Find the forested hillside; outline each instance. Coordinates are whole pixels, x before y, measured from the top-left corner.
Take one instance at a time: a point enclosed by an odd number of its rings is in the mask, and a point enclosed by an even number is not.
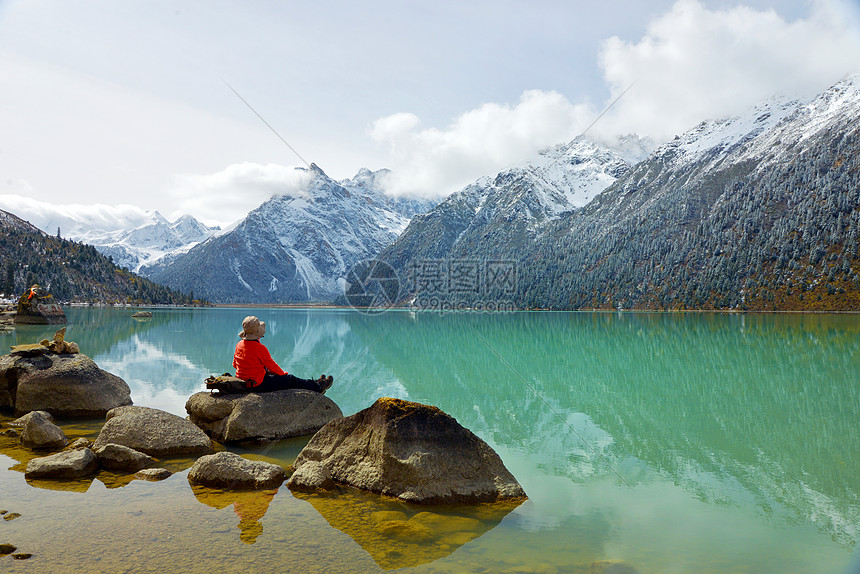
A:
[[[860,101],[860,74],[843,80],[806,104],[777,98],[762,103],[743,116],[706,122],[665,144],[625,173],[584,207],[563,214],[527,234],[508,216],[504,225],[481,228],[481,234],[461,232],[459,212],[441,212],[445,204],[421,218],[416,218],[397,242],[383,253],[407,287],[400,300],[435,305],[446,298],[450,308],[477,307],[506,299],[520,309],[690,309],[860,311]],[[453,247],[435,252],[423,251],[413,237],[428,237],[426,244],[437,245],[446,237],[454,237]],[[501,261],[517,271],[501,282],[495,279],[490,265]],[[535,193],[535,185],[514,190],[524,199]],[[466,284],[460,276],[472,269],[474,279]],[[480,215],[480,206],[459,211]],[[502,185],[493,194],[507,192]]]
[[[525,258],[534,264],[522,267],[520,304],[527,307],[592,308],[788,310],[860,310],[860,244],[860,134],[857,129],[833,128],[817,135],[816,143],[792,157],[756,170],[754,165],[739,163],[696,180],[694,166],[671,180],[692,180],[696,184],[675,186],[658,180],[642,182],[635,173],[607,191],[603,198],[561,224]],[[661,170],[656,158],[637,167],[638,175]]]
[[[48,235],[10,213],[0,210],[0,292],[9,297],[17,297],[35,282],[42,285],[60,301],[83,302],[149,304],[185,304],[191,302],[191,298],[119,268],[109,258],[98,253],[94,247]]]

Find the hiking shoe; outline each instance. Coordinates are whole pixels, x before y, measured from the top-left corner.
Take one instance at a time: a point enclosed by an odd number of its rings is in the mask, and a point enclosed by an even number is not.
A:
[[[325,376],[321,377],[319,382],[321,388],[320,393],[325,395],[326,390],[332,386],[333,378],[330,374],[329,376]]]

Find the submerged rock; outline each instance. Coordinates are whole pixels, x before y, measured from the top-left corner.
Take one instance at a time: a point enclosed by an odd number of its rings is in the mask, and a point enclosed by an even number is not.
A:
[[[46,411],[56,416],[83,417],[94,417],[103,416],[114,407],[131,404],[130,389],[122,379],[99,368],[90,358],[83,354],[66,352],[77,348],[77,344],[65,342],[59,331],[54,340],[45,344],[14,347],[12,354],[0,357],[0,407],[10,408],[19,414],[40,410]],[[64,352],[60,353],[51,352],[51,346]]]
[[[201,457],[196,461],[189,472],[188,477],[189,483],[228,490],[237,489],[249,489],[258,490],[276,488],[282,484],[286,477],[286,471],[279,466],[262,461],[250,461],[234,453],[223,451],[218,453]]]
[[[589,574],[639,574],[638,570],[628,563],[622,560],[614,559],[609,560],[602,560],[593,562],[590,567]]]
[[[95,452],[102,467],[106,469],[113,470],[131,472],[136,472],[149,466],[155,462],[155,459],[146,454],[122,445],[110,443],[96,449]]]
[[[134,477],[140,479],[148,481],[159,481],[170,477],[173,474],[165,468],[146,468],[135,473]]]
[[[187,400],[186,407],[190,420],[217,441],[229,443],[253,440],[273,440],[313,434],[330,421],[343,416],[342,411],[330,398],[310,390],[292,389],[271,392],[215,395],[205,392],[196,393]]]
[[[526,498],[526,494],[495,452],[482,440],[436,407],[390,398],[381,398],[370,407],[349,417],[333,420],[315,434],[297,458],[294,473],[288,482],[289,489],[308,492],[323,488],[327,480],[411,502],[430,504],[488,502]]]
[[[93,444],[90,440],[84,437],[80,437],[70,444],[68,448],[71,450],[73,449],[86,448],[91,448]]]
[[[86,448],[65,451],[47,456],[30,460],[25,468],[25,478],[79,478],[88,476],[95,473],[99,467],[97,458],[92,450]]]
[[[161,458],[174,456],[208,454],[212,452],[212,443],[208,436],[199,428],[189,421],[170,413],[149,407],[125,406],[112,409],[106,414],[106,421],[94,443],[93,447],[97,450],[106,445],[112,443],[125,446],[148,455]]]

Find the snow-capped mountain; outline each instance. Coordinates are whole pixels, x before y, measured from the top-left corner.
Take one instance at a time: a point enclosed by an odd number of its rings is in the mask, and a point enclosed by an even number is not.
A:
[[[0,195],[0,208],[15,214],[48,234],[59,234],[64,238],[92,245],[100,252],[111,257],[118,266],[137,271],[144,265],[151,264],[164,256],[183,252],[219,231],[219,227],[208,227],[189,215],[182,216],[171,223],[158,212],[145,210],[129,205],[110,206],[106,205],[56,204],[18,195]]]
[[[353,179],[336,182],[313,164],[308,171],[310,181],[301,191],[274,196],[254,210],[231,230],[210,239],[167,263],[145,267],[140,271],[155,281],[215,302],[252,302],[257,303],[330,301],[343,294],[342,279],[358,261],[372,258],[384,247],[395,240],[413,214],[423,212],[433,204],[427,201],[387,197],[379,190],[387,171],[372,172],[362,169]]]
[[[860,75],[851,76],[806,103],[776,98],[765,102],[740,117],[702,124],[662,146],[579,211],[560,218],[534,245],[516,255],[528,263],[519,279],[532,290],[520,300],[522,305],[561,308],[735,308],[759,310],[857,310],[860,297],[857,250],[860,222]],[[540,281],[551,275],[552,282]]]
[[[372,203],[390,212],[396,213],[401,218],[405,217],[403,228],[392,228],[399,234],[405,229],[405,225],[414,215],[425,212],[438,202],[432,200],[418,199],[402,196],[391,196],[386,194],[385,189],[386,180],[390,174],[390,170],[384,169],[373,171],[363,167],[352,179],[340,180],[338,184],[360,195],[366,195],[370,192]]]
[[[781,162],[792,159],[816,142],[815,136],[827,130],[845,130],[860,118],[860,73],[844,79],[820,95],[807,102],[783,97],[775,97],[760,103],[741,116],[701,123],[693,129],[658,148],[651,159],[660,162],[663,168],[683,169],[695,164],[698,178],[711,171],[727,170],[730,166],[754,161],[757,170],[766,170]]]
[[[675,165],[695,162],[709,158],[718,163],[726,153],[754,140],[764,133],[770,130],[785,118],[795,112],[802,103],[797,100],[781,97],[776,97],[758,104],[740,116],[702,122],[696,127],[662,146],[656,150],[656,155],[671,158]]]
[[[705,199],[698,188],[706,178],[719,181],[721,186],[708,188],[710,194],[720,191],[728,179],[737,179],[754,174],[764,174],[787,162],[793,162],[808,150],[820,144],[821,139],[849,131],[860,117],[860,73],[848,77],[808,102],[776,97],[762,102],[740,116],[714,121],[703,122],[691,130],[656,149],[650,157],[636,166],[618,185],[619,193],[607,193],[597,198],[587,211],[603,213],[602,229],[606,229],[629,214],[646,210],[663,196],[672,197],[668,201],[693,207]],[[679,203],[682,191],[690,193],[690,199]],[[647,185],[649,193],[643,193],[640,188]]]
[[[629,169],[630,165],[616,152],[582,136],[570,142],[541,151],[536,158],[510,169],[502,171],[494,177],[484,177],[448,198],[455,203],[464,201],[472,205],[477,221],[486,221],[499,215],[508,220],[522,217],[532,225],[553,218],[587,204],[595,195],[603,190]]]
[[[416,216],[396,243],[380,254],[380,258],[403,270],[414,260],[497,255],[514,252],[539,235],[547,223],[581,207],[627,172],[632,166],[618,153],[581,135],[573,141],[544,150],[535,158],[519,166],[500,172],[494,177],[485,177],[454,193],[428,213]],[[629,151],[637,147],[626,142]]]
[[[783,161],[786,154],[800,154],[819,143],[820,138],[828,133],[835,135],[848,132],[855,126],[860,118],[860,72],[846,78],[809,102],[798,105],[794,110],[762,137],[747,152],[747,156],[762,158],[759,169],[767,169],[775,163]]]
[[[208,227],[189,215],[185,215],[172,222],[164,218],[158,211],[151,213],[151,222],[133,229],[107,232],[91,231],[78,237],[68,237],[92,245],[102,253],[111,257],[117,265],[139,272],[142,267],[154,264],[166,256],[175,257],[210,237],[221,229],[217,227]]]
[[[559,162],[544,154],[548,167],[538,162],[483,179],[448,198],[428,214],[415,217],[401,237],[379,256],[393,266],[402,280],[424,260],[455,259],[486,261],[501,259],[517,262],[517,304],[522,307],[579,308],[679,308],[840,309],[857,308],[860,286],[856,247],[860,233],[860,169],[860,75],[853,75],[808,102],[776,97],[763,102],[740,116],[704,122],[660,147],[634,165],[616,163],[613,153],[593,147],[576,154],[581,141],[557,148]],[[588,179],[578,180],[577,167],[592,161],[596,169],[582,170]],[[412,284],[409,297],[422,295]]]

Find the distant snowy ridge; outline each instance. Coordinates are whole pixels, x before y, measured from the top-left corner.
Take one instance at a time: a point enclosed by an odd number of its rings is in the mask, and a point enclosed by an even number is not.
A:
[[[618,152],[598,144],[583,136],[540,152],[537,158],[507,172],[516,171],[529,173],[534,183],[534,189],[529,192],[539,195],[539,202],[544,206],[544,215],[551,218],[586,204],[597,194],[601,192],[629,169],[629,165]]]
[[[481,178],[445,199],[430,212],[416,216],[395,243],[384,250],[379,257],[392,265],[405,278],[414,264],[423,260],[458,258],[498,258],[517,253],[541,235],[552,222],[580,209],[630,170],[631,166],[619,152],[581,135],[572,141],[541,151],[534,159],[490,177]],[[629,135],[618,143],[627,157],[636,158],[647,153],[651,143]]]
[[[683,162],[687,163],[703,159],[705,155],[717,157],[736,147],[752,141],[760,135],[771,129],[796,111],[801,105],[801,101],[781,97],[777,97],[760,103],[741,115],[725,119],[704,121],[694,128],[660,147],[656,152],[657,156],[673,153],[677,163]]]
[[[805,101],[783,97],[773,97],[749,109],[746,113],[730,118],[702,122],[693,129],[658,148],[654,156],[672,159],[673,165],[705,161],[703,168],[707,170],[727,164],[750,160],[760,162],[759,169],[764,169],[787,154],[791,156],[795,155],[803,148],[797,148],[817,135],[820,130],[846,126],[860,118],[860,72],[847,77],[813,99]]]
[[[499,172],[495,177],[483,177],[450,196],[446,202],[453,204],[464,203],[472,207],[476,219],[475,224],[481,224],[490,219],[500,217],[506,220],[521,219],[533,225],[552,219],[585,205],[596,195],[604,190],[629,169],[630,165],[617,153],[581,135],[572,141],[543,150],[534,158],[515,167]]]
[[[174,257],[187,251],[199,243],[207,239],[220,230],[220,227],[208,227],[189,215],[185,215],[172,222],[164,218],[158,211],[152,212],[151,223],[132,229],[109,232],[92,231],[79,237],[69,238],[93,245],[102,253],[111,257],[118,265],[138,272],[142,267],[153,264],[165,257]]]
[[[150,265],[163,257],[183,252],[219,231],[219,227],[208,227],[189,215],[184,215],[172,223],[156,211],[147,211],[131,205],[110,206],[106,205],[56,204],[18,195],[0,195],[0,208],[20,217],[46,233],[53,235],[58,233],[64,238],[92,245],[100,252],[111,257],[118,266],[137,271],[144,265]]]

